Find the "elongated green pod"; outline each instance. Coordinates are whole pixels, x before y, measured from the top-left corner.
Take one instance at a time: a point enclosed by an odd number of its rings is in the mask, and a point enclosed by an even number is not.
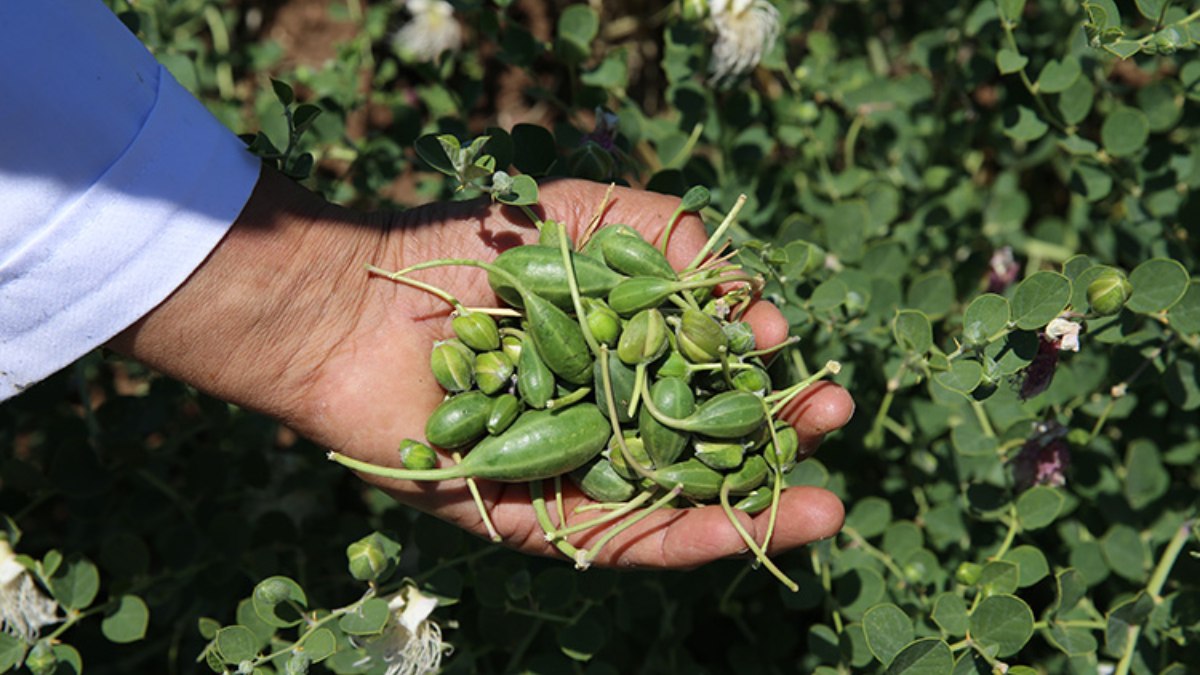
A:
[[[693,458],[655,470],[652,474],[653,480],[663,488],[670,489],[678,485],[681,489],[681,494],[692,499],[701,500],[709,500],[718,496],[724,478],[722,474],[706,466]]]
[[[635,468],[629,465],[619,446],[618,438],[614,435],[610,438],[608,448],[605,453],[612,463],[618,474],[627,479],[636,481],[642,478]],[[634,433],[626,430],[623,434],[626,447],[636,462],[645,467],[650,465],[650,460],[641,438]]]
[[[735,495],[746,494],[757,488],[762,486],[768,475],[768,468],[766,462],[761,455],[751,455],[737,471],[725,475],[724,479],[730,493]]]
[[[785,473],[791,470],[797,462],[798,448],[799,444],[797,431],[789,423],[778,427],[775,435],[779,442],[778,448],[773,441],[767,444],[762,454],[768,465]]]
[[[628,409],[634,393],[637,379],[636,371],[623,363],[619,359],[611,358],[607,359],[618,421],[622,423],[632,422],[633,416],[629,414]],[[607,395],[604,387],[601,360],[596,360],[593,365],[593,389],[596,399],[596,403],[601,410],[607,410]]]
[[[688,307],[683,312],[676,334],[678,350],[691,361],[695,363],[711,363],[719,361],[727,346],[727,339],[719,321],[705,313]]]
[[[628,321],[618,341],[616,353],[620,360],[629,365],[648,363],[658,359],[669,347],[668,331],[665,320],[657,309],[649,308],[639,312]]]
[[[517,369],[517,390],[522,400],[532,408],[542,409],[555,396],[556,384],[554,375],[544,363],[533,344],[532,338],[527,335],[522,341]]]
[[[678,279],[677,273],[667,260],[663,253],[636,233],[628,234],[618,232],[603,239],[600,244],[606,264],[613,269],[631,277],[644,276],[656,277],[673,281]]]
[[[596,230],[582,247],[581,252],[605,264],[603,249],[603,244],[605,240],[614,236],[633,236],[640,237],[639,232],[626,224],[612,224]]]
[[[764,510],[770,506],[773,498],[773,490],[768,486],[762,486],[751,491],[734,504],[733,508],[743,511],[752,515],[756,514]]]
[[[501,253],[492,264],[513,275],[528,291],[549,301],[559,308],[570,311],[573,305],[561,254],[557,247],[541,246],[518,246]],[[604,297],[624,277],[593,258],[575,253],[571,257],[580,294],[589,297]],[[492,288],[505,302],[515,307],[523,307],[525,302],[518,289],[507,279],[500,275],[489,272],[488,279]]]
[[[495,398],[490,409],[486,427],[489,434],[496,435],[506,430],[517,418],[521,410],[519,399],[514,395],[505,393]]]
[[[733,439],[748,435],[757,430],[766,420],[767,414],[762,398],[748,392],[733,390],[719,393],[699,405],[693,414],[685,418],[673,418],[664,414],[654,406],[652,401],[647,401],[647,406],[658,421],[668,427],[697,433],[719,439]]]
[[[484,436],[488,432],[486,427],[493,400],[481,391],[474,390],[458,394],[442,402],[428,418],[425,429],[426,439],[433,445],[448,449],[458,449],[466,446]]]
[[[566,381],[573,384],[582,384],[590,382],[593,358],[578,322],[552,303],[535,294],[527,296],[527,332],[532,338],[542,360],[549,369]]]
[[[638,418],[638,429],[646,450],[655,467],[664,467],[674,463],[687,447],[690,436],[688,432],[668,427],[656,420],[646,407],[642,405]],[[685,418],[695,411],[695,397],[687,382],[679,378],[668,377],[657,380],[650,388],[649,395],[659,410],[673,417]]]
[[[617,473],[610,461],[603,457],[598,457],[591,462],[570,472],[570,477],[575,483],[588,497],[601,502],[623,502],[632,498],[636,492],[636,487],[630,482]]]
[[[630,277],[622,280],[614,286],[608,294],[608,305],[621,316],[630,316],[644,309],[657,308],[667,301],[668,297],[679,290],[678,282],[655,277]]]
[[[711,468],[721,471],[733,469],[741,465],[745,459],[746,449],[742,442],[736,441],[697,440],[693,446],[694,457]]]

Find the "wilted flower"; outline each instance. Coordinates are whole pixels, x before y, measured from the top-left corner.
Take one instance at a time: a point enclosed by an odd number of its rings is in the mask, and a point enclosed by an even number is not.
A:
[[[995,250],[989,260],[988,292],[995,293],[1001,293],[1015,281],[1022,267],[1014,258],[1011,246],[1005,246]]]
[[[414,586],[408,585],[388,599],[388,606],[391,613],[382,634],[367,640],[363,645],[369,658],[355,665],[365,665],[369,662],[386,664],[385,675],[423,675],[439,671],[443,656],[452,652],[452,645],[442,642],[441,627],[429,618],[438,603],[437,599],[423,594]]]
[[[1058,361],[1059,346],[1058,342],[1047,337],[1043,334],[1039,334],[1039,341],[1038,350],[1031,363],[1025,368],[1019,391],[1019,396],[1023,401],[1044,392],[1051,384]]]
[[[1068,429],[1053,421],[1035,423],[1033,434],[1026,442],[1013,462],[1014,482],[1020,491],[1036,485],[1045,485],[1053,487],[1060,487],[1065,484],[1065,475],[1069,466],[1070,456],[1069,446],[1065,438]]]
[[[452,5],[444,0],[404,0],[404,4],[412,18],[397,31],[392,40],[394,50],[413,61],[426,62],[436,61],[444,51],[456,51],[460,49],[462,40],[462,31],[458,21],[454,18]]]
[[[29,643],[36,641],[41,627],[59,621],[56,602],[45,595],[35,582],[29,572],[18,560],[8,541],[0,538],[0,629]]]
[[[714,81],[719,82],[738,76],[753,69],[773,46],[780,30],[780,16],[777,8],[767,0],[709,0],[709,8],[717,36],[709,69]]]
[[[1056,343],[1059,351],[1079,352],[1079,336],[1082,325],[1061,316],[1051,321],[1045,329],[1045,336]]]
[[[619,119],[618,115],[598,106],[595,110],[596,121],[594,130],[586,135],[583,140],[584,144],[589,141],[595,143],[608,152],[613,152],[616,148],[615,141]]]

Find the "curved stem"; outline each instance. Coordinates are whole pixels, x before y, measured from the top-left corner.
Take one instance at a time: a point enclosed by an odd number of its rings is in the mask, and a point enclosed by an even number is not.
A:
[[[745,529],[737,518],[729,502],[729,482],[724,480],[719,495],[721,505],[730,522],[754,555],[756,559],[784,584],[791,592],[796,592],[800,589],[797,584],[783,573],[767,556]]]
[[[469,469],[460,464],[436,469],[408,469],[380,466],[352,458],[335,451],[329,451],[326,458],[356,471],[393,479],[420,481],[436,481],[460,478],[466,478],[470,476]]]

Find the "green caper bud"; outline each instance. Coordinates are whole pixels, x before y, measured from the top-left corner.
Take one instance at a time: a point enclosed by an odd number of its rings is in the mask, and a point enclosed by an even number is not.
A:
[[[455,334],[464,344],[478,352],[484,352],[498,349],[500,345],[500,336],[496,322],[490,315],[480,312],[470,312],[459,315],[452,320],[452,327]]]
[[[718,470],[726,470],[735,468],[741,465],[745,454],[745,449],[741,442],[737,441],[698,440],[694,444],[694,456],[708,467]]]
[[[558,222],[548,219],[542,223],[539,232],[538,245],[551,247],[557,250],[559,246],[560,235],[562,231]],[[568,249],[574,249],[573,243],[569,237],[567,239]]]
[[[470,389],[474,382],[475,370],[475,355],[469,347],[457,339],[436,342],[431,353],[431,369],[436,379],[443,388],[451,392],[461,392]]]
[[[610,461],[615,471],[624,478],[631,480],[639,479],[640,475],[628,464],[615,435],[610,440],[605,455]],[[652,463],[641,438],[634,432],[623,433],[626,446],[633,458],[644,467],[649,467]]]
[[[983,567],[977,563],[969,562],[963,562],[957,568],[955,574],[955,578],[958,583],[965,585],[973,585],[978,582],[982,575]]]
[[[727,340],[720,324],[716,319],[700,311],[690,308],[684,310],[680,324],[676,332],[678,350],[691,361],[697,363],[709,363],[718,361],[727,347]]]
[[[649,308],[640,311],[629,320],[618,341],[617,354],[621,361],[630,365],[654,361],[668,348],[667,327],[663,315],[655,308]]]
[[[735,354],[743,354],[752,351],[756,348],[756,340],[752,328],[748,322],[741,321],[724,324],[722,328],[728,342],[729,351]]]
[[[779,442],[778,446],[773,442],[769,442],[763,450],[762,455],[771,468],[777,468],[785,473],[795,466],[797,460],[799,444],[797,431],[790,425],[783,425],[776,428],[775,436]]]
[[[1094,280],[1087,286],[1087,296],[1089,304],[1096,314],[1106,316],[1118,313],[1122,309],[1132,293],[1133,288],[1129,281],[1120,273],[1113,271]]]
[[[30,671],[36,675],[42,675],[52,673],[56,671],[58,663],[57,658],[47,640],[44,639],[37,642],[25,658],[24,664]]]
[[[658,369],[656,373],[656,378],[676,377],[686,380],[690,377],[691,371],[685,358],[676,350],[671,350]]]
[[[519,359],[522,347],[522,342],[520,338],[514,335],[504,335],[501,341],[501,349],[509,358],[514,363],[519,363]]]
[[[756,367],[752,367],[746,369],[738,370],[732,379],[735,388],[741,390],[764,395],[770,391],[771,387],[771,383],[769,375],[763,369]]]
[[[404,467],[408,469],[421,470],[432,469],[437,466],[437,454],[428,446],[412,439],[406,439],[399,445],[399,454]]]
[[[510,393],[505,393],[495,399],[491,407],[486,425],[488,432],[493,435],[500,434],[510,426],[516,419],[521,411],[520,402],[516,396]]]
[[[504,352],[499,350],[486,352],[476,355],[474,364],[477,385],[482,392],[489,395],[498,392],[509,384],[515,372],[514,364]]]
[[[584,308],[587,324],[593,336],[597,341],[610,347],[616,345],[621,332],[620,316],[600,300],[589,298],[584,298]]]

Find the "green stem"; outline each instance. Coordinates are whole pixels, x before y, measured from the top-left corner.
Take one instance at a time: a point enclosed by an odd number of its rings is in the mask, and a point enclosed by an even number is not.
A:
[[[365,269],[370,273],[387,278],[392,281],[404,284],[427,292],[443,300],[452,306],[457,311],[463,308],[462,304],[453,296],[444,290],[430,284],[405,276],[403,272],[392,272],[378,267],[372,264],[364,264]]]
[[[734,206],[727,215],[689,265],[685,268],[681,274],[683,276],[697,268],[702,263],[725,233],[734,222],[741,209],[744,207],[747,198],[744,194],[739,196]]]
[[[623,531],[633,526],[659,509],[667,505],[677,497],[681,491],[681,487],[677,485],[658,500],[636,515],[616,525],[599,538],[596,542],[580,555],[575,556],[577,569],[588,569],[604,546]]]
[[[552,535],[557,530],[551,519],[546,505],[541,479],[529,482],[531,501],[537,521],[543,530],[548,541],[552,541],[555,547],[568,558],[575,560],[580,553],[578,549],[568,542],[560,539],[556,540],[552,539]]]
[[[327,458],[353,470],[392,479],[419,481],[437,481],[469,477],[469,472],[461,464],[435,469],[424,469],[420,470],[386,467],[373,464],[352,458],[335,451],[328,451]]]
[[[1015,506],[1010,506],[1010,512],[1008,518],[1004,519],[1008,527],[1005,538],[1000,547],[992,557],[993,559],[998,560],[1004,556],[1015,541],[1015,535],[1019,532],[1020,528],[1016,512]]]
[[[984,408],[982,404],[978,401],[972,399],[971,403],[972,409],[976,416],[984,435],[990,438],[995,438],[996,435]]]
[[[639,507],[653,496],[653,491],[644,491],[615,510],[603,516],[567,527],[561,527],[554,532],[554,538],[560,538],[598,526],[619,518]]]
[[[768,558],[763,550],[744,528],[736,516],[729,502],[729,482],[724,480],[719,495],[721,506],[730,522],[754,555],[757,561],[766,568],[792,592],[798,592],[799,586],[785,574]]]
[[[1172,569],[1191,533],[1192,521],[1189,519],[1179,526],[1175,534],[1169,542],[1153,572],[1146,589],[1151,598],[1157,603],[1161,601],[1160,595]],[[1113,675],[1128,675],[1142,627],[1140,624],[1130,627],[1124,650]]]
[[[894,561],[891,556],[871,544],[859,533],[853,527],[844,527],[843,532],[860,548],[869,555],[877,559],[899,580],[901,589],[907,585],[907,581],[903,572]]]
[[[563,225],[559,222],[557,237],[572,301],[576,316],[586,342],[593,355],[598,357],[600,352],[599,344],[592,333],[584,312],[571,254],[567,241],[567,234]]]
[[[773,404],[768,413],[772,416],[776,415],[798,395],[811,385],[829,375],[836,375],[841,369],[840,363],[836,361],[828,361],[822,368],[809,377],[787,388],[764,397],[765,402]]]

